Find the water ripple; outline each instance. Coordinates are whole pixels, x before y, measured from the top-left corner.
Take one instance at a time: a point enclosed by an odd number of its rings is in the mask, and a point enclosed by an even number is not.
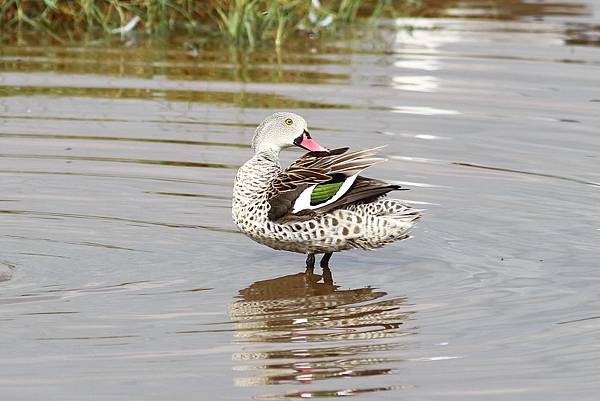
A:
[[[172,144],[205,146],[226,147],[241,148],[246,149],[251,147],[247,144],[229,143],[223,142],[203,141],[181,140],[162,138],[137,138],[119,137],[105,136],[67,135],[45,134],[33,134],[11,133],[0,133],[0,137],[14,138],[49,139],[72,140],[110,141],[126,142],[159,143]]]
[[[218,227],[203,225],[196,225],[180,223],[174,223],[150,221],[141,220],[110,216],[76,214],[67,213],[47,212],[24,210],[0,210],[0,214],[5,214],[22,215],[44,217],[57,217],[62,218],[85,219],[111,221],[116,221],[155,226],[160,226],[172,228],[179,228],[202,229],[212,231],[239,234],[239,231]]]
[[[456,162],[452,163],[452,164],[460,166],[476,168],[480,169],[493,170],[495,171],[513,173],[534,176],[550,178],[582,184],[598,187],[600,187],[600,183],[593,182],[585,180],[558,175],[542,173],[519,170],[499,167],[488,166],[477,164],[472,163]]]
[[[0,158],[34,159],[64,160],[93,161],[119,163],[146,164],[151,165],[159,165],[183,167],[210,168],[237,169],[239,165],[199,162],[189,162],[179,161],[157,160],[141,159],[125,158],[107,157],[91,156],[81,156],[59,155],[48,155],[26,154],[0,154]]]

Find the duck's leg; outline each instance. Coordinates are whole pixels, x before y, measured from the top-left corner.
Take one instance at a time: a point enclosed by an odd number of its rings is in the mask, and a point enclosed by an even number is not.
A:
[[[323,276],[322,274],[324,284],[333,285],[332,271],[328,268],[330,267],[324,267],[323,270]]]
[[[307,254],[306,263],[306,269],[305,274],[311,275],[314,274],[315,261],[315,257],[314,253],[309,253]]]
[[[329,269],[329,261],[332,256],[333,252],[328,252],[330,253],[325,253],[320,262],[320,267],[323,269]]]

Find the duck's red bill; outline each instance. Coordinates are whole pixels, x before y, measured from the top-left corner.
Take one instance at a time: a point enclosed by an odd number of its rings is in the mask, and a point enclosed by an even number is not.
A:
[[[329,150],[320,145],[315,141],[311,138],[310,134],[305,130],[302,135],[293,142],[298,146],[310,151],[325,152],[329,152]]]

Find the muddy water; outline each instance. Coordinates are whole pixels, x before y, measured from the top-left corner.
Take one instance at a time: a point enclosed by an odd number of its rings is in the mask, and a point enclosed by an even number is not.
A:
[[[0,52],[0,379],[3,400],[49,400],[232,400],[354,396],[368,400],[595,400],[599,392],[600,324],[599,312],[600,176],[600,3],[485,3],[463,2],[437,19],[399,19],[377,32],[333,41],[291,43],[280,55],[262,50],[249,54],[186,42],[102,42],[85,46],[3,45]],[[388,164],[373,167],[371,174],[412,188],[399,196],[426,211],[411,240],[373,252],[348,252],[332,258],[333,278],[302,275],[303,256],[273,251],[256,245],[238,233],[230,220],[231,184],[236,168],[252,154],[248,146],[255,124],[275,109],[293,110],[307,117],[314,137],[327,146],[363,147],[384,144]],[[288,151],[283,157],[287,162],[301,153]],[[493,15],[497,20],[473,18]]]

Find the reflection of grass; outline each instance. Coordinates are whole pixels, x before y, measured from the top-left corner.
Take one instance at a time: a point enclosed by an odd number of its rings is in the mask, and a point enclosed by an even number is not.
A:
[[[360,18],[375,18],[385,13],[394,14],[413,6],[421,0],[323,0],[322,4],[317,0],[130,0],[77,0],[69,1],[47,0],[32,1],[18,0],[5,0],[0,3],[0,24],[5,32],[31,30],[43,33],[59,41],[68,38],[76,39],[87,33],[100,32],[109,33],[132,22],[130,29],[144,30],[148,33],[163,33],[174,30],[185,30],[192,34],[211,35],[215,33],[236,43],[254,46],[260,42],[281,45],[289,33],[301,31],[312,32],[320,30],[334,30],[341,25],[354,23]],[[139,24],[132,23],[139,18]]]
[[[209,91],[175,90],[119,88],[91,88],[69,87],[0,87],[0,97],[19,96],[45,96],[68,97],[89,97],[131,99],[161,99],[169,101],[182,101],[204,103],[213,103],[225,105],[232,104],[241,108],[273,108],[348,109],[352,106],[338,104],[322,103],[310,101],[297,100],[276,94],[245,92],[221,92]]]
[[[276,68],[268,64],[259,65],[239,63],[229,63],[209,62],[202,64],[196,61],[179,61],[173,57],[169,62],[155,62],[152,57],[144,58],[143,52],[128,52],[124,58],[122,54],[112,58],[100,49],[94,48],[96,54],[89,58],[82,54],[69,57],[63,54],[59,57],[38,56],[26,57],[21,53],[13,58],[0,59],[0,70],[4,72],[52,72],[64,74],[95,74],[107,76],[125,76],[151,78],[157,75],[179,80],[230,81],[255,82],[327,83],[337,81],[344,81],[350,78],[348,74],[326,72],[292,67],[288,68]],[[44,49],[48,54],[51,51]]]

